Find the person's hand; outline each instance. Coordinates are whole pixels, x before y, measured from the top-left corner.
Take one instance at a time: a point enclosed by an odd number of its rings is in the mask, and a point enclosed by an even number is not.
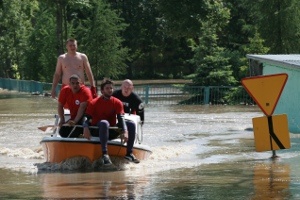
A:
[[[54,99],[56,99],[56,91],[54,90],[55,91],[51,91],[51,97]]]
[[[124,131],[122,134],[121,138],[123,141],[123,143],[127,143],[128,139],[128,131]]]
[[[97,92],[97,88],[93,86],[91,86],[90,90],[91,88],[92,97],[95,98],[98,96]]]
[[[66,123],[70,126],[75,126],[76,124],[74,120],[70,120]]]
[[[88,127],[85,127],[83,130],[83,137],[89,140],[91,139],[91,136],[90,131]]]
[[[65,121],[64,120],[60,120],[59,125],[58,123],[58,127],[62,127],[63,125],[64,123],[65,125]]]

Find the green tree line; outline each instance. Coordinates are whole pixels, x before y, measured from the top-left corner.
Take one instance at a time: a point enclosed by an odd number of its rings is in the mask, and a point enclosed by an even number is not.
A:
[[[75,38],[78,42],[78,51],[83,52],[88,56],[96,80],[108,77],[115,79],[129,78],[134,79],[186,78],[193,80],[193,85],[205,86],[237,85],[242,77],[248,76],[248,62],[245,54],[290,54],[299,52],[300,34],[300,2],[296,0],[260,0],[256,1],[244,0],[0,0],[0,77],[51,82],[55,68],[57,56],[65,52],[65,41],[69,38]]]

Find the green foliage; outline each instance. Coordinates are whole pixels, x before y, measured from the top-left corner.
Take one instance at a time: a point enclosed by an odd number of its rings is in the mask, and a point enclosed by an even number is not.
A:
[[[28,36],[31,30],[31,25],[30,21],[32,16],[32,12],[36,9],[37,5],[37,1],[26,0],[22,1],[16,1],[2,0],[0,6],[0,76],[3,77],[18,78],[19,76],[16,71],[16,69],[21,68],[24,64],[24,52],[27,48]]]
[[[111,10],[109,4],[103,3],[105,2],[94,0],[96,1],[90,1],[91,3],[90,17],[82,21],[80,25],[77,29],[78,36],[82,39],[81,43],[84,44],[81,48],[84,51],[86,51],[88,56],[94,73],[95,79],[101,79],[104,77],[116,78],[122,74],[124,74],[126,68],[125,61],[127,58],[128,48],[122,46],[123,40],[121,36],[121,32],[126,28],[126,24],[123,21],[117,14],[115,11]]]
[[[110,0],[0,0],[0,77],[28,79],[51,82],[56,62],[57,56],[65,51],[65,40],[71,36],[78,40],[79,50],[88,55],[96,79],[101,79],[105,76],[115,79],[128,78],[134,79],[173,78],[185,78],[193,79],[195,85],[238,85],[241,78],[247,76],[248,62],[245,54],[286,53],[299,53],[300,44],[300,24],[299,9],[300,1],[296,0],[269,1],[231,0],[146,0],[117,1]]]
[[[250,38],[249,39],[249,44],[243,46],[243,51],[248,54],[264,54],[268,53],[268,52],[270,48],[264,46],[264,39],[261,38],[259,33],[257,32],[255,32],[254,37]]]
[[[207,6],[204,0],[183,0],[179,1],[175,0],[157,0],[156,2],[159,10],[162,16],[158,19],[163,26],[166,32],[171,35],[175,37],[194,37],[199,35],[199,28],[201,25],[201,19],[205,19],[209,11],[208,12]]]
[[[25,60],[25,64],[22,69],[23,78],[29,80],[36,80],[46,82],[52,82],[52,76],[54,72],[56,64],[57,55],[56,50],[57,40],[56,42],[55,30],[56,24],[52,14],[52,10],[47,8],[40,4],[41,8],[34,13],[40,16],[33,24],[33,31],[32,31],[28,41],[28,49],[24,52]],[[29,67],[32,70],[28,70]]]
[[[248,39],[249,40],[249,44],[244,45],[240,48],[242,49],[241,52],[243,52],[244,55],[249,54],[265,54],[269,52],[269,48],[263,45],[265,41],[261,38],[259,33],[257,32],[256,31],[253,37]],[[239,70],[236,70],[237,74],[238,80],[240,80],[243,78],[248,76],[248,71],[249,73],[248,66],[248,61],[246,57],[244,57],[240,56],[240,65],[236,65],[239,66]]]
[[[228,102],[228,104],[234,105],[238,104],[245,105],[254,105],[255,103],[255,102],[246,91],[242,86],[238,87],[235,87],[229,90],[224,97],[224,101],[227,102]]]
[[[123,34],[124,41],[123,45],[129,48],[129,58],[126,63],[128,67],[127,69],[127,73],[122,76],[124,78],[135,78],[133,79],[144,78],[150,79],[157,78],[181,78],[185,75],[194,72],[194,67],[185,61],[189,59],[193,56],[191,51],[186,43],[186,39],[182,37],[176,37],[168,31],[163,14],[159,8],[162,2],[154,0],[145,1],[141,0],[134,0],[132,1],[113,1],[112,7],[118,11],[120,15],[128,25]]]
[[[170,35],[174,37],[178,37],[193,38],[198,37],[201,33],[199,27],[201,27],[203,22],[209,21],[214,24],[218,27],[222,27],[225,23],[226,24],[229,17],[229,11],[224,5],[222,0],[213,0],[215,1],[207,0],[183,0],[179,1],[175,0],[156,0],[158,7],[159,12],[160,10],[161,16],[160,21],[164,27],[165,31]]]
[[[217,42],[218,38],[216,32],[217,27],[215,27],[209,23],[203,23],[202,31],[203,33],[202,37],[199,37],[199,45],[193,47],[195,54],[194,58],[189,61],[197,66],[196,73],[197,74],[193,81],[195,85],[206,86],[218,86],[227,85],[225,86],[233,85],[237,82],[232,75],[232,71],[228,61],[230,60],[226,56],[224,48],[218,46]]]
[[[223,27],[222,32],[219,33],[219,42],[220,46],[224,46],[225,47],[231,51],[240,51],[240,46],[248,43],[248,38],[253,36],[255,29],[255,24],[253,19],[251,16],[251,9],[252,5],[251,4],[247,5],[245,2],[249,0],[224,0],[224,4],[226,4],[226,6],[230,11],[230,18],[228,19],[228,23],[227,25]],[[246,55],[239,55],[244,57]]]
[[[258,26],[258,31],[261,35],[264,40],[266,45],[270,48],[270,53],[275,54],[281,54],[298,53],[300,49],[300,18],[300,14],[299,10],[300,2],[297,0],[266,1],[265,1],[260,0],[255,2],[251,1],[247,1],[252,14],[254,19]]]

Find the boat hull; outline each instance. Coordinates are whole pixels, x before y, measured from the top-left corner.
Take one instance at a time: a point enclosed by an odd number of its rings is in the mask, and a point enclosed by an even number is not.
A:
[[[102,156],[101,144],[98,138],[93,138],[90,140],[83,138],[72,138],[50,137],[44,137],[41,143],[43,149],[46,162],[55,163],[59,163],[67,159],[75,157],[84,157],[88,158],[92,162],[98,159]],[[122,144],[118,138],[117,140],[113,140],[108,142],[108,154],[112,157],[124,157],[126,153],[127,146]],[[140,160],[144,160],[148,158],[152,153],[149,147],[145,146],[146,145],[135,144],[133,150],[133,154]]]

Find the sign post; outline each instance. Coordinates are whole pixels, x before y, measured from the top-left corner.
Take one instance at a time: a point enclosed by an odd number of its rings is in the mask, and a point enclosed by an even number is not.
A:
[[[276,154],[275,150],[282,149],[286,149],[290,148],[290,140],[288,128],[288,122],[286,114],[272,116],[284,87],[287,81],[288,76],[285,72],[280,74],[276,74],[260,76],[252,77],[245,78],[241,80],[243,86],[249,94],[254,100],[261,109],[266,116],[256,118],[252,118],[254,134],[256,150],[258,152],[271,150],[273,153],[273,158],[275,158]]]

